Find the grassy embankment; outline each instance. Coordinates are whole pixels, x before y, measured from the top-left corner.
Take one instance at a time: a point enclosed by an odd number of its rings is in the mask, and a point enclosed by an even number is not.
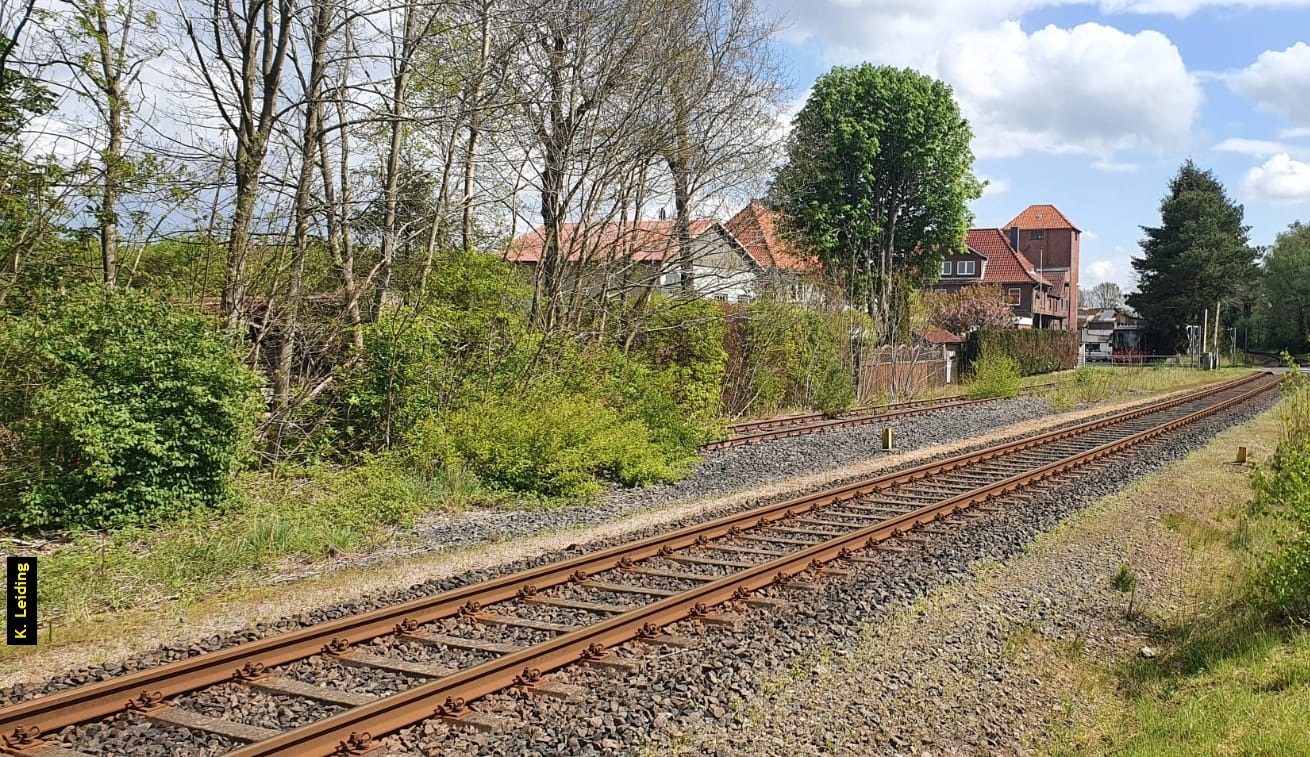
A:
[[[1091,660],[1072,650],[1052,649],[1055,668],[1049,672],[1075,682],[1072,700],[1096,703],[1090,714],[1039,749],[1054,754],[1110,753],[1132,755],[1256,754],[1310,754],[1310,732],[1304,726],[1310,718],[1310,629],[1272,617],[1259,607],[1256,575],[1288,526],[1267,510],[1252,506],[1253,490],[1245,469],[1232,466],[1231,445],[1218,450],[1211,446],[1171,471],[1167,479],[1158,477],[1138,494],[1166,504],[1172,512],[1159,525],[1175,533],[1182,546],[1184,568],[1178,579],[1182,600],[1133,622],[1150,626],[1155,657],[1140,655],[1118,660]],[[1268,461],[1285,430],[1281,418],[1272,412],[1253,424],[1243,441],[1259,451],[1258,460]]]

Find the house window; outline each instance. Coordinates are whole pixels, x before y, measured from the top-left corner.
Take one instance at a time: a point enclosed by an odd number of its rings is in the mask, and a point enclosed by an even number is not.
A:
[[[745,304],[751,302],[751,297],[748,295],[739,295],[737,298],[737,302],[740,304]]]
[[[943,261],[941,268],[941,276],[950,276],[952,273],[952,265],[951,261]]]
[[[1042,240],[1044,237],[1044,230],[1034,230],[1030,232],[1030,240]]]
[[[713,299],[720,302],[728,303],[728,295],[724,293],[718,293],[713,295]]]
[[[971,276],[975,274],[975,261],[969,260],[964,261],[959,261],[956,265],[956,271],[958,275],[966,276]]]
[[[1013,307],[1021,304],[1021,288],[1008,288],[1007,293],[1007,300],[1009,305]]]

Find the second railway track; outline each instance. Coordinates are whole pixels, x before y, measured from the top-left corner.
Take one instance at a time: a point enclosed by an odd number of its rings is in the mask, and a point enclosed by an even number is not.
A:
[[[17,754],[77,753],[78,723],[116,715],[146,724],[202,730],[228,740],[236,754],[348,753],[365,750],[374,738],[430,717],[467,718],[473,700],[512,685],[538,689],[549,671],[583,661],[604,662],[615,645],[634,639],[659,640],[664,626],[690,617],[709,618],[719,604],[750,600],[754,591],[838,561],[858,567],[858,552],[958,512],[1097,459],[1248,399],[1270,388],[1271,378],[1255,376],[1109,417],[763,507],[450,592],[235,647],[0,709],[0,728],[6,750]],[[322,703],[318,717],[272,730],[187,709],[188,693],[217,686],[281,697],[299,697]],[[286,671],[309,657],[364,670],[403,672],[413,684],[384,697],[299,683]],[[454,669],[430,661],[451,649],[477,652],[481,661]]]

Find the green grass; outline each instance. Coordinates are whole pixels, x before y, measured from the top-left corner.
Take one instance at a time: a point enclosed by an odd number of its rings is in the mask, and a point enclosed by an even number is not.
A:
[[[1214,371],[1204,372],[1188,368],[1163,367],[1113,368],[1085,366],[1070,372],[1060,386],[1053,388],[1047,395],[1053,407],[1065,409],[1081,404],[1118,400],[1149,394],[1185,389],[1238,378],[1249,371],[1243,368],[1227,368]]]
[[[1310,754],[1310,627],[1277,622],[1253,603],[1257,567],[1277,542],[1278,522],[1270,514],[1250,506],[1251,489],[1245,477],[1223,472],[1230,464],[1229,445],[1238,440],[1268,451],[1277,443],[1282,423],[1280,414],[1272,412],[1214,451],[1176,471],[1180,478],[1145,496],[1178,503],[1179,510],[1160,519],[1161,526],[1182,537],[1190,552],[1181,605],[1138,621],[1152,630],[1148,643],[1159,652],[1154,658],[1130,655],[1117,659],[1088,659],[1066,653],[1059,656],[1059,664],[1081,683],[1078,698],[1099,702],[1091,718],[1042,748],[1046,753],[1147,755]]]
[[[67,622],[82,621],[98,613],[147,606],[169,599],[185,601],[217,592],[248,586],[293,562],[310,563],[374,548],[393,538],[396,528],[411,525],[417,517],[429,511],[463,509],[476,504],[494,504],[497,498],[484,490],[473,476],[459,472],[425,478],[399,469],[381,459],[347,470],[311,468],[248,475],[239,482],[239,500],[221,512],[198,513],[158,528],[132,527],[109,533],[80,534],[41,560],[41,597],[43,613],[57,613]]]

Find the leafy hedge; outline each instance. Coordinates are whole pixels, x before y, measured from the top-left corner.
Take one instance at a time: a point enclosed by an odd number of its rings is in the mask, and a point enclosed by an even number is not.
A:
[[[239,355],[229,348],[213,318],[129,291],[109,292],[91,285],[65,294],[49,293],[22,316],[0,320],[0,432],[9,446],[0,457],[0,519],[27,528],[73,527],[96,528],[151,521],[224,500],[230,492],[231,475],[245,457],[260,410],[257,376],[241,366]]]
[[[962,372],[968,372],[974,364],[985,357],[1006,356],[1015,361],[1022,376],[1033,375],[1071,369],[1076,366],[1079,346],[1078,333],[1065,331],[1020,329],[1022,330],[980,330],[970,333],[966,338],[961,351]]]
[[[724,412],[733,415],[745,413],[760,415],[774,413],[787,408],[809,408],[835,413],[848,408],[855,399],[855,386],[848,359],[852,314],[832,311],[815,311],[767,298],[752,303],[735,315],[728,341],[734,352],[730,361],[733,371],[728,377]]]

